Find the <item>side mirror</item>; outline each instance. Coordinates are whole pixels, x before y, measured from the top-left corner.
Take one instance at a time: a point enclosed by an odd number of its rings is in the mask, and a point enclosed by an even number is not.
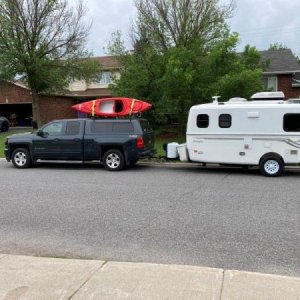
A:
[[[41,131],[43,130],[38,130],[37,133],[37,135],[43,138],[46,138],[48,135],[48,133],[46,132]]]

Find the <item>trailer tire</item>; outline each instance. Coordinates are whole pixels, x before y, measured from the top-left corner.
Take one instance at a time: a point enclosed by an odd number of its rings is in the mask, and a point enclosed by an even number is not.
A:
[[[283,161],[280,156],[274,155],[270,156],[267,156],[262,158],[260,162],[260,169],[263,175],[269,177],[277,177],[281,175],[283,171],[284,167],[284,165]]]

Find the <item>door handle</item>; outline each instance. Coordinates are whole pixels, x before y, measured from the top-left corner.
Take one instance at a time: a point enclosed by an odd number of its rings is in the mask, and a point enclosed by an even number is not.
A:
[[[80,139],[79,138],[75,138],[75,139],[72,140],[74,141],[80,141]]]

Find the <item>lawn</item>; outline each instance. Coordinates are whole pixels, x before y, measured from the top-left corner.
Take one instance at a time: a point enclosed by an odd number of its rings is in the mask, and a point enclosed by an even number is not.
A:
[[[173,137],[156,136],[155,142],[155,146],[156,152],[155,157],[161,158],[159,157],[165,157],[166,155],[164,150],[163,149],[163,145],[168,143],[175,142],[180,143],[178,144],[184,143],[186,139],[185,136],[177,137]]]
[[[29,128],[25,128],[27,129],[11,129],[7,132],[0,132],[0,158],[4,158],[4,144],[7,136],[15,134],[23,133],[27,132],[31,132],[33,130]]]

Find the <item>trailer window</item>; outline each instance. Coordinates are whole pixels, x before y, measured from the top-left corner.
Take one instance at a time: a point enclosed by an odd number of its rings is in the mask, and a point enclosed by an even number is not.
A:
[[[230,114],[223,114],[219,115],[219,127],[222,128],[230,128],[231,126],[232,119]]]
[[[283,125],[284,131],[289,132],[300,132],[300,114],[285,114],[284,116],[284,120]]]
[[[206,114],[199,114],[197,117],[197,127],[200,128],[207,128],[209,125],[209,116]]]

